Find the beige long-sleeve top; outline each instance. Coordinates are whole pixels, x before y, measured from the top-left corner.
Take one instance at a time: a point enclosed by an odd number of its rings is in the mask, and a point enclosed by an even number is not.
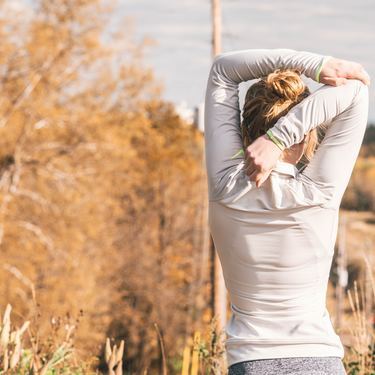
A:
[[[287,147],[300,142],[309,130],[323,123],[329,127],[311,162],[300,172],[294,164],[278,161],[267,180],[258,189],[244,171],[244,157],[237,152],[242,146],[238,92],[239,83],[264,76],[278,68],[298,68],[305,76],[315,79],[318,69],[328,56],[288,49],[250,49],[221,54],[215,58],[208,77],[205,104],[205,151],[209,200],[209,227],[222,265],[225,282],[231,303],[232,313],[226,325],[226,350],[228,365],[247,360],[287,357],[314,356],[344,356],[344,349],[339,337],[335,332],[326,305],[326,292],[338,226],[339,205],[348,183],[363,139],[368,117],[368,87],[360,81],[352,79],[344,85],[335,87],[323,85],[294,107],[271,128],[273,134],[283,141]]]

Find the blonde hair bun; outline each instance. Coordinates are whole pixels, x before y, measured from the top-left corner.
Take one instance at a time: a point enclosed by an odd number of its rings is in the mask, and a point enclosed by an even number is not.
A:
[[[281,99],[293,101],[297,101],[299,97],[303,94],[306,88],[305,84],[302,80],[300,76],[299,72],[291,69],[285,70],[278,69],[266,76],[265,81],[266,87],[272,91],[276,95]]]
[[[292,108],[300,102],[310,94],[309,88],[304,82],[301,77],[301,73],[296,69],[277,69],[250,86],[246,94],[242,115],[241,130],[244,148],[248,147],[254,140],[261,136]],[[316,148],[318,139],[316,128],[313,128],[306,137],[306,146],[304,151],[304,155],[307,160],[311,160]]]

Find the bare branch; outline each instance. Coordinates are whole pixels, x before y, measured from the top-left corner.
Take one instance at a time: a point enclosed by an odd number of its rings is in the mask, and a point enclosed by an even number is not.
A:
[[[4,127],[8,122],[13,113],[14,113],[31,94],[45,75],[52,67],[58,59],[60,57],[66,52],[68,46],[62,46],[58,51],[51,59],[42,66],[41,72],[37,72],[32,76],[31,81],[20,94],[14,100],[11,107],[2,117],[0,121],[0,128]]]

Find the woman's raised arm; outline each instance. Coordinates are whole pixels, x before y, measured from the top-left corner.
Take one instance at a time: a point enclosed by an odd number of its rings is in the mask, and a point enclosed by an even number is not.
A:
[[[317,76],[323,64],[329,56],[302,51],[297,51],[290,49],[249,49],[220,54],[215,59],[210,70],[207,85],[205,100],[205,146],[206,166],[208,179],[209,199],[214,200],[220,199],[229,174],[243,159],[243,155],[234,156],[242,147],[242,141],[240,129],[240,111],[238,99],[238,87],[239,83],[267,75],[278,68],[295,68],[308,77],[317,80]]]
[[[327,85],[321,87],[294,107],[284,116],[277,121],[271,130],[284,144],[288,148],[293,144],[301,142],[305,134],[312,129],[323,123],[328,123],[328,128],[322,141],[310,162],[303,171],[301,178],[307,177],[307,182],[315,183],[319,188],[328,190],[331,196],[330,204],[337,207],[340,203],[352,173],[362,142],[367,124],[369,103],[369,94],[368,87],[362,82],[356,79],[350,79],[343,85],[335,87]]]

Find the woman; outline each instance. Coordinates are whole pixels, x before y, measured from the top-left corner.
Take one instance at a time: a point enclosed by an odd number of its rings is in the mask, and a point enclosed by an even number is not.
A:
[[[232,314],[226,325],[226,351],[230,375],[243,374],[345,374],[343,363],[344,349],[339,337],[334,331],[325,303],[327,286],[337,232],[340,201],[352,172],[366,128],[368,111],[368,76],[358,64],[313,53],[288,49],[251,49],[222,54],[215,58],[208,79],[205,104],[205,146],[209,201],[209,227],[222,265],[225,282],[230,298]],[[244,119],[241,124],[238,100],[238,86],[242,81],[263,78],[248,91],[244,106]],[[310,94],[300,78],[299,73],[326,84]],[[325,136],[315,151],[317,139],[316,127],[326,124]],[[310,160],[303,170],[295,167],[303,155]]]

